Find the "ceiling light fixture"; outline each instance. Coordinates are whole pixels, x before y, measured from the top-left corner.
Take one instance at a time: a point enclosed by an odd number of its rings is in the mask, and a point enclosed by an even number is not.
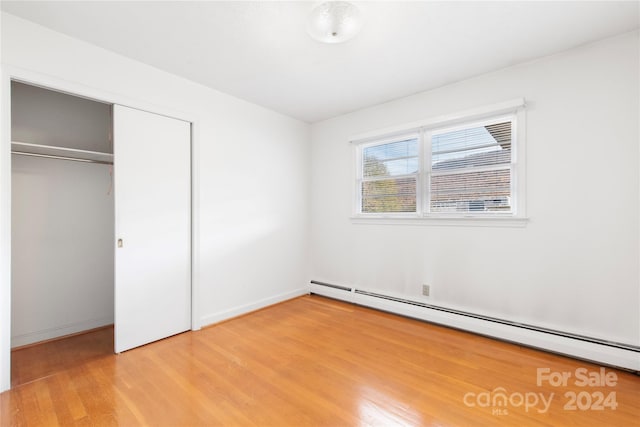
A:
[[[356,35],[362,26],[362,20],[360,11],[354,4],[343,1],[328,1],[319,5],[314,8],[309,16],[307,30],[308,34],[316,40],[326,43],[340,43],[348,41]]]

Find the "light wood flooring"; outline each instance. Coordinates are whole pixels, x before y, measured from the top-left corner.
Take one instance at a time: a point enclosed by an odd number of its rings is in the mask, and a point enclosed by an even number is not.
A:
[[[13,389],[0,395],[0,426],[100,426],[104,425],[195,426],[470,426],[493,425],[528,426],[640,426],[640,376],[555,355],[316,296],[304,296],[195,332],[186,333],[117,355],[112,354],[113,336],[109,328],[13,352]],[[552,377],[570,372],[566,385],[551,386],[547,380],[538,385],[537,368],[548,369]],[[591,386],[575,384],[584,374],[589,377],[606,375],[610,386]]]

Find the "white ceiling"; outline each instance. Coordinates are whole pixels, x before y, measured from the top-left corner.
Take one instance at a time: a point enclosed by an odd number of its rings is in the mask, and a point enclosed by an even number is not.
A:
[[[205,85],[307,122],[315,122],[355,110],[434,88],[640,27],[639,1],[568,2],[356,2],[365,17],[364,27],[358,36],[345,44],[329,45],[312,40],[305,32],[306,16],[318,2],[108,1],[1,1],[2,10]]]

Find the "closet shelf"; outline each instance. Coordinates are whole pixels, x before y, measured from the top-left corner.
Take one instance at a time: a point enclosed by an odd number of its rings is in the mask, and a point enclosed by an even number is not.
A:
[[[21,155],[67,160],[105,164],[113,164],[113,154],[107,153],[76,149],[55,146],[43,145],[12,141],[11,144],[11,153]]]

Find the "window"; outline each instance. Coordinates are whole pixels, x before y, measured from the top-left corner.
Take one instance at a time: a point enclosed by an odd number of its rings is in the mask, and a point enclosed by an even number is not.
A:
[[[362,152],[362,175],[360,186],[362,203],[361,207],[362,213],[399,213],[416,212],[417,205],[416,194],[419,172],[419,135],[414,135],[363,147]]]
[[[431,159],[429,172],[429,205],[427,211],[431,213],[481,213],[512,212],[512,118],[433,132],[427,140],[430,140]]]
[[[518,198],[524,191],[524,185],[518,187],[519,164],[516,157],[517,149],[517,121],[520,117],[516,112],[480,120],[458,121],[456,125],[442,126],[437,123],[420,126],[411,131],[394,131],[395,135],[380,138],[368,137],[362,142],[356,141],[356,154],[357,166],[355,212],[358,217],[461,218],[488,218],[515,217],[518,212]]]

